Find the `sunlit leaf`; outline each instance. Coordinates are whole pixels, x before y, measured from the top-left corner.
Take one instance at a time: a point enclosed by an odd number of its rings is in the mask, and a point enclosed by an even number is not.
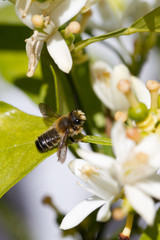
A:
[[[40,153],[37,149],[35,145],[35,141],[39,135],[40,135],[47,129],[41,117],[32,116],[20,111],[12,106],[2,102],[0,102],[0,136],[1,134],[0,143],[0,197],[8,190],[30,172],[41,162],[46,158],[52,154],[57,150],[56,148],[51,151],[44,153]]]
[[[35,140],[46,130],[46,126],[44,123],[42,118],[30,115],[25,113],[10,105],[0,101],[0,132],[1,136],[0,141],[0,198],[8,190],[30,172],[41,162],[49,156],[57,151],[57,148],[54,149],[45,153],[40,153],[37,149],[35,145]],[[81,140],[83,142],[106,145],[111,145],[110,139],[93,136],[85,136],[81,134],[79,137]]]

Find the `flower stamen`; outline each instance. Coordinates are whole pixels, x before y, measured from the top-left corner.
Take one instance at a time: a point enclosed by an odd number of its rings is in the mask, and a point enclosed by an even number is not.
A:
[[[81,173],[86,176],[89,177],[91,177],[93,174],[97,174],[97,170],[96,172],[97,168],[88,164],[87,164],[83,166],[81,170]]]
[[[148,80],[146,86],[150,92],[151,98],[151,108],[149,108],[153,111],[157,110],[158,106],[158,91],[160,87],[160,84],[156,81],[152,80]]]
[[[127,119],[127,113],[125,112],[117,111],[114,116],[115,120],[118,121],[125,122]]]
[[[135,142],[139,142],[141,139],[141,135],[139,129],[136,127],[131,127],[133,128],[128,128],[126,131],[126,136],[131,139],[135,141]]]
[[[123,231],[121,231],[123,232],[119,234],[119,240],[129,240],[130,238],[132,228],[134,215],[130,213],[127,217],[126,224]]]
[[[117,86],[118,90],[125,94],[126,97],[132,107],[136,107],[139,104],[136,97],[131,88],[131,82],[127,79],[122,79],[118,82]]]

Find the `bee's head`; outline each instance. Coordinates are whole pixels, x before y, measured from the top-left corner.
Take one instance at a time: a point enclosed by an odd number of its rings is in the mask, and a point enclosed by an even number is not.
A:
[[[70,118],[73,124],[73,125],[78,126],[82,126],[86,120],[86,117],[84,113],[80,110],[75,110],[70,113]]]

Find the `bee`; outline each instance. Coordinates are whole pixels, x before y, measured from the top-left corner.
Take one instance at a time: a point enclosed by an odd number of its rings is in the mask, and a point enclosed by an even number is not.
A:
[[[66,157],[67,151],[67,138],[70,137],[71,141],[74,142],[73,136],[78,134],[83,131],[83,127],[82,127],[86,120],[86,117],[84,113],[80,110],[74,110],[67,114],[61,116],[53,112],[46,104],[40,102],[39,107],[40,111],[44,119],[44,121],[49,127],[47,131],[45,132],[40,136],[39,136],[35,142],[37,149],[41,152],[45,152],[55,147],[56,146],[58,146],[58,160],[62,163],[64,162]]]

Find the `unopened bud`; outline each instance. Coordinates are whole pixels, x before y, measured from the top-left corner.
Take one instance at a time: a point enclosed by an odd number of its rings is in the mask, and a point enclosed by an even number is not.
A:
[[[34,15],[31,20],[33,24],[36,28],[42,28],[44,24],[44,20],[42,15]]]
[[[67,28],[70,33],[74,34],[78,34],[80,32],[81,28],[81,26],[78,22],[74,21],[70,23]]]

